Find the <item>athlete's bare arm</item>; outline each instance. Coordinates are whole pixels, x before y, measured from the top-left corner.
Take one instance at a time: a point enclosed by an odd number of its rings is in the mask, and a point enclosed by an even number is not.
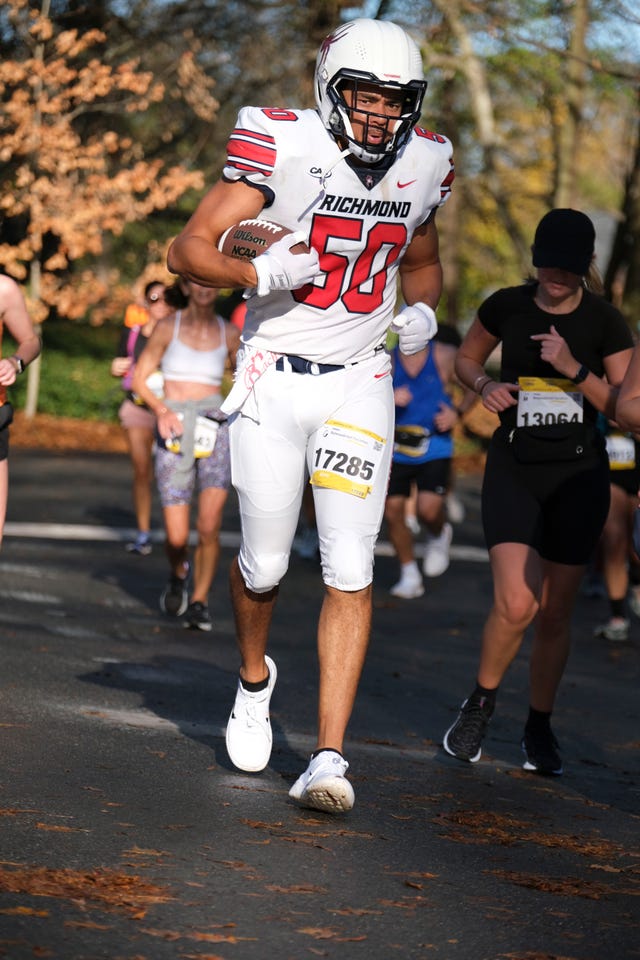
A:
[[[164,407],[163,403],[149,388],[146,383],[148,377],[159,369],[162,358],[172,338],[175,319],[175,314],[171,315],[158,321],[136,363],[132,383],[132,389],[147,405],[152,411],[156,412]]]
[[[3,275],[0,279],[0,320],[13,338],[17,345],[15,354],[19,356],[25,366],[34,360],[41,351],[41,340],[34,330],[21,289],[13,279]],[[17,370],[16,361],[7,357],[0,360],[0,383],[9,387],[15,382]]]
[[[260,191],[241,182],[231,182],[223,178],[214,185],[201,201],[196,210],[169,249],[167,260],[169,270],[202,285],[218,287],[255,287],[258,280],[252,264],[222,255],[217,249],[217,242],[224,231],[232,224],[240,220],[255,218],[261,213],[265,201]]]
[[[440,299],[442,288],[442,269],[439,256],[438,234],[433,216],[429,221],[416,230],[401,262],[399,270],[403,298],[408,305],[420,302],[426,303],[435,310]]]
[[[620,389],[616,407],[616,419],[622,428],[632,431],[636,436],[640,435],[640,346],[636,346],[634,350]]]

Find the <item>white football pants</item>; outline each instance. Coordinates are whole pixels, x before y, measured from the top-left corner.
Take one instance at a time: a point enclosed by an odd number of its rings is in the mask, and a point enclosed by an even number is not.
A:
[[[242,534],[238,565],[248,588],[255,593],[267,592],[278,584],[287,571],[292,543],[296,531],[307,470],[312,483],[324,583],[346,592],[362,589],[372,581],[374,549],[383,516],[393,445],[394,405],[390,362],[386,351],[350,367],[319,375],[292,372],[285,359],[283,371],[272,365],[259,377],[242,409],[231,417],[230,436],[232,481],[239,498]]]

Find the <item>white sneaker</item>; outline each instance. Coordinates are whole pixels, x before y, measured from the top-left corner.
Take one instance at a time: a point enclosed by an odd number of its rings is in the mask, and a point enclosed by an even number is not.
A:
[[[400,580],[390,589],[390,595],[405,599],[413,599],[421,596],[425,593],[422,577],[415,562],[412,566],[402,567]]]
[[[466,514],[466,510],[464,504],[458,495],[453,492],[449,492],[446,497],[446,506],[448,519],[454,524],[460,524],[464,521]]]
[[[634,584],[631,588],[629,595],[629,605],[631,610],[636,617],[640,618],[640,586]]]
[[[306,770],[297,780],[289,791],[289,796],[302,806],[330,813],[339,813],[351,810],[356,800],[352,786],[345,776],[349,765],[339,752],[331,750],[321,750],[310,762]]]
[[[594,633],[594,637],[616,642],[625,642],[629,640],[630,632],[630,620],[620,617],[612,617],[608,622],[595,628]]]
[[[413,535],[417,536],[420,532],[420,524],[418,518],[414,514],[410,514],[405,517],[405,523],[406,527],[410,530]]]
[[[450,561],[449,550],[452,538],[452,525],[448,522],[444,524],[440,535],[436,537],[431,536],[427,537],[425,544],[423,558],[423,572],[428,577],[437,577],[444,573],[448,568]]]
[[[270,657],[265,656],[265,661],[269,671],[269,680],[266,688],[258,692],[246,691],[239,680],[234,704],[229,719],[226,731],[226,744],[229,757],[236,768],[247,772],[258,772],[264,769],[269,761],[272,748],[272,733],[269,715],[269,703],[277,678],[276,665]]]

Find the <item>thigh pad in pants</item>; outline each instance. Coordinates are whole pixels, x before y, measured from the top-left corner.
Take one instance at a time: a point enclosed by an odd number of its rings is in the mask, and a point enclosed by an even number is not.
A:
[[[360,384],[361,390],[354,390],[310,440],[308,466],[314,493],[315,508],[324,583],[343,591],[356,591],[369,585],[372,581],[374,549],[383,515],[391,458],[394,409],[389,383],[375,379],[370,375]]]

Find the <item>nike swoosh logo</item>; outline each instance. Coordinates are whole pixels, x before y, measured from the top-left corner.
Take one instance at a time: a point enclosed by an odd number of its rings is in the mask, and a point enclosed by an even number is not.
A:
[[[414,180],[409,181],[404,183],[399,182],[398,180],[397,183],[398,188],[402,189],[416,182],[415,178]]]
[[[384,371],[386,372],[376,374],[374,375],[374,379],[380,379],[389,376],[389,371]]]

